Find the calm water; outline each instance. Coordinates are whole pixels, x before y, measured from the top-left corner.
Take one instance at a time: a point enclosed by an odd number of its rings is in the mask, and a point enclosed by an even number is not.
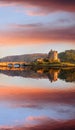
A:
[[[69,128],[74,126],[75,127],[75,81],[75,69],[57,69],[37,68],[30,68],[26,67],[25,69],[20,69],[22,70],[16,69],[14,70],[10,69],[10,70],[6,68],[7,69],[1,68],[0,71],[0,129],[3,130],[7,130],[5,129],[12,130],[14,129],[19,130],[20,127],[20,130],[51,130],[58,130],[62,128],[63,126],[66,128],[65,124]]]

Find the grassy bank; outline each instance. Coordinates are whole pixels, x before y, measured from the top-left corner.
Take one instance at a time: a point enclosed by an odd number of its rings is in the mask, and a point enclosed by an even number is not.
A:
[[[37,66],[41,66],[54,67],[75,67],[75,64],[64,62],[52,62],[54,63],[46,62],[41,63],[37,62],[34,62],[30,65]]]

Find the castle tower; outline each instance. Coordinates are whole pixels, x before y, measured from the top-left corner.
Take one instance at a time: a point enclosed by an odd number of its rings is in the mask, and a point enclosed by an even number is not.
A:
[[[58,60],[58,52],[57,51],[53,51],[51,50],[48,55],[48,59],[51,61],[55,61]]]
[[[55,51],[53,53],[53,58],[54,60],[58,60],[58,53],[59,52]]]

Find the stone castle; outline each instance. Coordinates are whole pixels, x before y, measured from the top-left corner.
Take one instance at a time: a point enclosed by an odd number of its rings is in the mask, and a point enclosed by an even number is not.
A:
[[[47,56],[46,59],[47,61],[54,62],[60,62],[60,59],[58,57],[58,51],[53,50],[55,51],[51,50],[50,51]],[[39,58],[38,57],[37,62],[42,63],[43,63],[44,59],[43,58]]]
[[[56,51],[51,50],[48,54],[48,57],[49,61],[60,61],[58,57],[58,52]]]

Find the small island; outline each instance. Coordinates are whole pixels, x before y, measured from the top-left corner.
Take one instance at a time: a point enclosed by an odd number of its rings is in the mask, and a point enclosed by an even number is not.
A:
[[[48,54],[46,53],[47,54],[43,53],[30,54],[26,54],[17,56],[11,56],[5,57],[1,59],[0,60],[0,67],[16,68],[25,68],[26,66],[41,67],[48,67],[46,68],[50,67],[53,68],[57,68],[64,67],[62,68],[74,67],[75,69],[75,50],[67,50],[64,52],[58,53],[58,51],[54,50],[51,49]]]

